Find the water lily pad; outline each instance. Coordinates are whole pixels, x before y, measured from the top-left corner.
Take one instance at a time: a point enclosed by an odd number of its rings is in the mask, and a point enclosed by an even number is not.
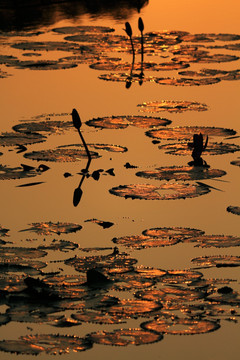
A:
[[[185,101],[173,101],[161,100],[163,101],[159,101],[145,102],[144,103],[137,105],[141,108],[140,111],[143,112],[159,112],[163,111],[174,112],[181,112],[190,110],[197,111],[206,111],[209,107],[205,104],[197,102]]]
[[[63,27],[53,28],[52,31],[62,34],[67,34],[86,33],[107,33],[116,31],[112,28],[105,26],[87,26],[82,25],[78,26],[67,26]]]
[[[5,261],[9,260],[14,261],[14,259],[19,259],[19,260],[23,258],[26,259],[33,259],[45,256],[47,255],[47,252],[44,251],[40,249],[31,248],[15,247],[0,247],[0,261]]]
[[[240,266],[240,258],[239,256],[223,255],[217,255],[215,256],[204,256],[195,258],[191,260],[191,261],[199,266],[205,266],[210,267],[214,266],[219,267],[231,267]]]
[[[166,274],[166,271],[161,269],[147,267],[141,266],[137,267],[136,267],[134,271],[142,277],[144,278],[148,278],[153,279],[157,281],[160,281],[162,277]]]
[[[104,221],[96,219],[87,219],[89,220],[85,220],[85,222],[90,222],[95,223],[102,227],[103,227],[103,229],[109,228],[115,224],[113,223],[108,221]]]
[[[24,154],[24,157],[33,160],[42,161],[63,162],[74,162],[83,159],[87,158],[87,155],[85,150],[68,149],[55,149],[53,150],[47,150],[35,151],[27,153]],[[95,152],[90,152],[92,158],[97,158],[100,156]]]
[[[22,167],[11,168],[0,164],[0,180],[4,180],[17,179],[25,178],[34,177],[41,174],[41,172],[34,168],[28,171],[24,171],[24,168]]]
[[[22,291],[27,288],[26,283],[25,285],[24,280],[25,276],[15,275],[11,275],[13,276],[8,276],[0,277],[0,290],[2,291],[6,291],[9,293],[21,292]]]
[[[134,295],[138,298],[143,300],[154,301],[163,305],[163,308],[169,302],[178,302],[193,301],[204,298],[205,293],[200,291],[201,290],[190,289],[177,286],[179,287],[164,287],[160,289],[148,289],[141,291],[139,291]]]
[[[190,241],[194,237],[199,236],[204,234],[204,231],[196,229],[183,227],[161,227],[157,228],[153,228],[142,231],[145,236],[157,237],[164,238],[175,239],[179,241],[183,241],[185,242]]]
[[[228,136],[235,135],[236,133],[237,132],[231,129],[214,127],[189,126],[185,126],[183,127],[178,127],[163,129],[153,129],[146,132],[146,135],[152,138],[167,140],[191,140],[194,134],[197,133],[201,133],[202,135],[215,136]]]
[[[22,336],[17,340],[2,340],[0,343],[0,350],[17,354],[22,354],[35,355],[40,353],[44,353],[52,355],[63,354],[69,353],[70,350],[77,352],[88,350],[92,347],[92,342],[85,338],[81,338],[76,336],[61,335],[45,334],[40,334],[38,335],[30,335]]]
[[[207,147],[204,151],[204,155],[220,155],[240,151],[240,146],[238,145],[226,143],[218,143],[214,142],[214,143],[209,142]],[[166,150],[164,151],[168,154],[175,155],[191,155],[193,150],[189,148],[187,142],[180,142],[178,143],[160,145],[157,147],[161,150]]]
[[[205,53],[207,52],[203,52],[197,53],[195,52],[191,55],[181,56],[177,56],[171,59],[173,61],[180,62],[182,61],[188,63],[186,62],[203,63],[214,63],[229,62],[239,60],[239,57],[234,55],[224,54],[213,54],[209,55]]]
[[[159,319],[143,323],[141,324],[141,328],[158,333],[163,333],[175,335],[187,335],[202,334],[214,331],[220,328],[220,324],[216,321],[204,320],[197,320],[183,319],[177,318],[179,319],[165,319],[163,320]]]
[[[43,142],[46,140],[46,137],[40,134],[23,134],[12,132],[7,132],[5,133],[1,133],[0,138],[0,146],[13,146],[22,145],[33,144]]]
[[[0,235],[1,239],[3,237],[7,237],[10,235],[8,233],[10,230],[6,228],[3,228],[0,224]]]
[[[21,231],[21,232],[25,231],[29,231],[37,233],[39,235],[48,235],[55,234],[59,235],[64,233],[65,234],[71,233],[76,231],[81,230],[82,226],[77,224],[71,223],[65,223],[57,222],[59,223],[45,222],[41,222],[39,223],[32,223],[30,228],[22,230]]]
[[[184,86],[192,86],[211,85],[220,82],[220,79],[218,78],[205,78],[201,79],[187,78],[154,78],[154,81],[158,84],[165,85]]]
[[[64,252],[72,251],[79,247],[79,245],[78,244],[71,241],[61,240],[55,240],[55,239],[48,245],[41,245],[37,248],[39,249],[48,250],[58,250]],[[79,230],[75,230],[71,232],[75,232]],[[43,234],[46,235],[48,234]],[[49,233],[50,235],[50,232]]]
[[[132,270],[131,274],[129,273],[117,274],[117,277],[115,274],[115,281],[112,287],[113,290],[122,291],[130,291],[134,289],[142,289],[151,287],[155,284],[155,280],[148,277],[143,277],[140,273],[134,272]]]
[[[233,160],[235,161],[231,161],[231,164],[236,166],[240,166],[240,160]]]
[[[120,318],[125,318],[139,316],[146,313],[152,312],[156,310],[162,309],[162,305],[157,303],[153,301],[149,301],[132,299],[123,299],[118,302],[118,304],[111,306],[108,310],[109,314],[120,316],[122,317]]]
[[[41,273],[41,269],[47,266],[47,264],[41,261],[36,261],[38,260],[31,261],[27,259],[13,258],[15,259],[9,259],[2,261],[0,261],[0,273],[8,274],[11,273],[23,273],[31,276],[38,275]]]
[[[20,69],[39,70],[59,70],[73,68],[77,66],[77,64],[71,63],[69,63],[61,59],[59,60],[45,60],[33,61],[29,60],[25,61],[17,61],[14,65],[15,68]]]
[[[116,324],[123,323],[124,321],[116,316],[109,315],[97,310],[87,310],[87,309],[80,313],[72,314],[72,318],[80,322],[94,323],[97,324]]]
[[[227,206],[227,211],[231,213],[236,215],[240,215],[240,207],[238,206],[229,206],[228,208]]]
[[[181,36],[181,40],[185,42],[204,42],[223,41],[233,41],[240,40],[240,35],[236,34],[224,34],[218,33],[220,34],[209,33],[211,34],[205,33],[207,34],[201,33],[203,34],[184,34]]]
[[[205,167],[183,166],[173,166],[171,167],[164,167],[158,168],[154,170],[142,171],[136,173],[136,177],[137,176],[150,179],[161,180],[170,180],[174,179],[177,181],[195,180],[208,179],[212,178],[219,177],[226,175],[226,172],[222,170],[210,169]]]
[[[112,332],[101,331],[89,334],[88,336],[94,343],[106,345],[122,346],[126,346],[130,344],[135,345],[141,345],[153,343],[159,341],[163,339],[163,335],[139,329],[119,329]]]
[[[240,238],[238,237],[223,235],[201,235],[200,237],[196,237],[195,240],[199,244],[196,246],[205,247],[218,247],[216,248],[240,246]]]
[[[176,183],[172,184],[168,183],[159,186],[155,186],[147,184],[120,185],[109,190],[110,193],[121,197],[134,199],[157,200],[169,200],[191,198],[206,194],[211,190],[199,185],[189,184],[180,184]],[[166,194],[165,191],[171,191]]]
[[[192,77],[201,77],[212,76],[216,76],[221,80],[239,80],[240,78],[240,71],[238,70],[231,70],[231,71],[212,69],[202,69],[199,71],[183,71],[179,72],[180,75]]]
[[[151,76],[147,77],[146,76],[142,77],[140,74],[132,73],[131,75],[127,73],[122,73],[118,72],[120,73],[113,73],[103,74],[97,77],[99,78],[99,79],[107,81],[119,82],[132,83],[141,81],[142,82],[154,82],[154,77]]]
[[[103,150],[109,152],[114,152],[118,153],[118,152],[122,153],[127,151],[129,150],[125,147],[119,145],[107,144],[90,143],[88,146],[90,149],[101,150]],[[57,148],[68,148],[72,147],[83,148],[85,147],[81,144],[71,144],[67,145],[62,145]]]
[[[13,130],[22,133],[42,132],[46,132],[48,134],[62,133],[65,130],[71,129],[73,128],[72,123],[72,121],[57,121],[49,120],[47,121],[40,121],[36,122],[36,121],[21,123],[14,126],[13,125]]]
[[[138,236],[128,236],[116,238],[112,239],[113,242],[118,245],[122,245],[128,247],[132,249],[137,249],[137,250],[154,247],[158,247],[174,245],[178,243],[179,241],[178,239],[170,238],[151,237],[149,236],[140,235]]]
[[[134,71],[156,71],[173,70],[177,70],[186,68],[190,65],[182,62],[178,63],[179,62],[154,63],[155,62],[145,62],[141,63],[139,62],[134,64]],[[116,71],[127,71],[131,68],[131,64],[127,62],[123,62],[118,60],[104,59],[101,60],[90,65],[90,68],[97,70]]]
[[[108,129],[124,129],[131,125],[142,128],[149,128],[157,126],[163,126],[168,125],[172,122],[170,120],[162,118],[151,117],[135,116],[125,115],[127,116],[117,116],[107,117],[92,119],[86,122],[87,126],[92,126],[97,128]]]
[[[195,281],[201,279],[203,275],[201,272],[189,269],[185,270],[168,270],[166,274],[164,276],[161,281],[164,283],[171,284],[190,284]]]

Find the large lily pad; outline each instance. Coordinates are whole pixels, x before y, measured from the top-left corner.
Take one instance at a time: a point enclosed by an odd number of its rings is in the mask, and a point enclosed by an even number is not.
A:
[[[232,129],[213,127],[190,126],[185,126],[183,127],[178,127],[163,129],[153,129],[146,132],[146,135],[150,137],[155,139],[174,140],[191,140],[194,134],[197,133],[201,133],[202,135],[215,136],[220,136],[222,137],[227,136],[231,136],[236,134],[236,131],[232,130]]]
[[[224,41],[233,41],[240,40],[240,35],[236,34],[220,33],[219,34],[209,33],[203,34],[205,33],[197,34],[188,34],[190,33],[186,34],[180,35],[181,40],[185,42],[205,42]]]
[[[175,335],[187,335],[202,334],[214,331],[220,328],[219,323],[215,321],[205,320],[198,320],[182,319],[178,318],[176,319],[165,319],[163,320],[159,319],[147,322],[141,324],[141,327],[149,331],[153,331],[157,333],[163,333]]]
[[[239,80],[240,78],[240,70],[229,70],[231,71],[212,69],[202,69],[199,71],[183,71],[179,72],[180,75],[192,77],[199,77],[216,76],[219,78],[217,79],[226,80]]]
[[[141,171],[136,173],[136,177],[137,176],[150,179],[161,180],[170,180],[174,179],[177,181],[195,180],[208,179],[224,176],[227,173],[223,170],[211,169],[205,167],[183,166],[173,166],[171,167],[164,167],[158,168],[154,170]]]
[[[223,255],[217,255],[215,256],[204,256],[195,258],[191,260],[191,261],[199,266],[205,266],[210,267],[214,266],[219,267],[231,267],[240,266],[240,258],[239,256]]]
[[[149,236],[140,235],[136,236],[137,235],[133,236],[128,236],[116,238],[112,239],[112,241],[118,245],[123,245],[132,249],[138,249],[138,250],[147,248],[156,247],[168,246],[177,244],[179,241],[178,239],[170,238],[151,237]]]
[[[30,134],[23,134],[12,132],[5,132],[7,133],[2,133],[0,136],[0,146],[13,146],[22,145],[33,144],[42,142],[46,140],[46,137],[40,134],[34,134],[36,133]]]
[[[190,110],[197,111],[206,111],[209,107],[205,104],[197,102],[185,101],[173,101],[161,100],[163,101],[159,101],[145,102],[144,103],[137,105],[141,108],[140,111],[143,112],[159,112],[163,111],[174,112],[181,112]]]
[[[24,157],[33,160],[41,161],[62,162],[74,162],[88,157],[85,150],[71,149],[55,149],[53,150],[47,150],[35,151],[27,153],[24,154]],[[94,152],[90,152],[92,158],[97,158],[99,157],[98,153]]]
[[[102,331],[89,334],[88,336],[94,343],[106,345],[122,346],[126,346],[130,344],[135,345],[140,345],[153,343],[159,341],[163,339],[163,334],[158,334],[140,329],[119,329],[112,332]]]
[[[125,115],[127,116],[118,116],[106,117],[94,119],[92,119],[86,122],[87,126],[92,126],[97,128],[106,129],[124,129],[131,125],[142,128],[149,128],[157,126],[163,126],[168,125],[172,122],[170,120],[162,118],[151,117],[135,116]]]
[[[157,228],[153,228],[149,229],[143,231],[143,234],[146,236],[156,237],[173,239],[177,239],[178,241],[182,241],[186,242],[187,241],[191,241],[191,238],[205,234],[204,233],[204,231],[198,229],[179,227],[161,227]]]
[[[59,223],[45,222],[41,222],[39,223],[32,223],[30,228],[22,230],[21,231],[21,232],[25,231],[29,231],[37,233],[39,235],[50,235],[55,234],[59,235],[64,233],[65,234],[66,234],[78,231],[82,229],[82,226],[77,224],[71,223],[65,223],[57,222]]]
[[[80,313],[72,314],[72,318],[77,321],[80,322],[92,323],[99,324],[117,324],[125,322],[120,318],[116,316],[108,315],[110,314],[105,314],[102,312],[98,310],[95,310],[87,309]]]
[[[198,243],[197,247],[198,246],[203,247],[218,247],[216,248],[240,246],[240,238],[238,237],[222,235],[203,235],[199,237],[196,237],[195,239]]]
[[[204,155],[220,155],[240,151],[240,146],[235,144],[223,143],[222,142],[218,143],[214,142],[215,143],[209,142],[207,147],[204,151]],[[187,142],[181,142],[177,143],[160,145],[157,147],[161,150],[166,150],[164,151],[168,154],[175,155],[191,155],[192,153],[192,149],[190,149]]]
[[[13,247],[0,247],[0,261],[8,261],[6,260],[14,261],[14,259],[19,259],[19,260],[23,258],[26,259],[33,259],[45,256],[47,255],[47,252],[46,252],[42,250],[33,248]]]
[[[45,132],[49,134],[60,133],[64,132],[64,130],[67,130],[73,128],[72,122],[68,121],[57,121],[49,120],[47,121],[40,121],[36,122],[36,121],[21,123],[14,126],[13,125],[13,130],[19,132],[23,133],[40,132]]]
[[[110,193],[121,197],[134,199],[157,200],[167,200],[182,199],[191,198],[206,194],[210,191],[209,189],[200,185],[188,184],[180,184],[176,183],[172,184],[169,183],[158,186],[155,186],[147,184],[142,184],[122,185],[113,188],[109,190]],[[166,194],[166,191],[170,191],[170,192]]]

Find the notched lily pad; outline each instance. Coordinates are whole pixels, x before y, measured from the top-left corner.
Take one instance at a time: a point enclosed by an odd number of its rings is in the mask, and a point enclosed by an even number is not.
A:
[[[194,180],[209,179],[226,175],[226,172],[222,170],[210,169],[205,167],[183,166],[173,166],[171,167],[164,167],[158,168],[154,170],[142,171],[136,173],[136,177],[137,176],[150,179],[161,180],[173,180],[179,181]]]
[[[157,200],[169,200],[191,198],[206,194],[210,191],[209,189],[200,185],[194,184],[180,184],[176,183],[172,184],[169,183],[158,186],[159,187],[147,184],[142,184],[122,185],[113,188],[109,190],[110,193],[121,197],[134,199]],[[166,191],[170,192],[166,194]]]
[[[0,342],[0,348],[2,351],[14,353],[19,354],[26,354],[35,355],[40,353],[44,353],[52,355],[63,354],[69,353],[70,350],[77,352],[88,350],[92,347],[92,342],[86,338],[82,338],[75,336],[47,334],[41,334],[37,335],[32,335],[22,336],[17,340],[4,340]]]
[[[23,134],[12,132],[7,132],[5,133],[1,133],[0,138],[0,146],[12,146],[25,145],[38,143],[43,142],[46,140],[46,137],[40,134],[33,133],[29,134],[27,134],[21,133]]]
[[[153,343],[159,341],[163,339],[163,334],[158,334],[140,329],[119,329],[112,332],[101,331],[89,334],[88,336],[91,341],[98,344],[118,346],[126,346],[130,344],[133,345],[141,345]]]
[[[33,160],[42,161],[63,162],[74,162],[83,159],[87,158],[87,155],[85,150],[68,149],[55,149],[53,150],[47,150],[35,151],[27,153],[24,154],[24,157]],[[97,158],[99,157],[98,153],[90,151],[91,157],[93,158]]]
[[[174,112],[181,112],[190,110],[197,111],[204,111],[208,110],[208,106],[205,104],[197,102],[185,101],[171,101],[163,100],[161,101],[145,102],[141,104],[137,105],[141,108],[140,111],[143,112],[159,112],[163,111]]]
[[[222,142],[218,143],[214,142],[215,143],[209,142],[207,147],[204,151],[204,155],[220,155],[240,151],[240,146],[235,144],[223,143]],[[188,143],[189,142],[181,142],[177,143],[160,145],[157,147],[161,150],[165,150],[166,154],[177,155],[183,155],[183,156],[192,154],[192,149],[189,148]]]
[[[240,207],[238,206],[229,206],[228,208],[227,206],[227,211],[231,213],[236,215],[240,215]]]
[[[240,246],[240,238],[238,237],[223,235],[203,235],[199,237],[195,237],[194,241],[197,241],[198,245],[196,246],[205,247],[218,247],[216,248]]]
[[[149,331],[153,331],[157,333],[163,333],[175,335],[187,335],[202,334],[214,331],[220,328],[220,324],[216,321],[204,320],[197,320],[183,319],[177,318],[179,319],[166,319],[162,320],[160,319],[147,322],[141,324],[141,327]]]
[[[146,132],[146,135],[152,138],[154,138],[166,140],[191,140],[194,134],[199,133],[203,135],[214,136],[219,136],[223,137],[235,135],[237,133],[234,130],[225,128],[210,127],[190,126],[187,126],[183,127],[177,127],[165,129],[153,129]]]
[[[142,128],[149,128],[157,126],[165,126],[170,124],[171,122],[170,120],[162,118],[151,117],[135,116],[125,115],[127,116],[117,116],[107,117],[92,119],[86,122],[87,126],[92,126],[97,128],[106,129],[124,129],[131,125]]]
[[[65,234],[66,234],[78,231],[82,229],[82,226],[77,224],[71,223],[65,223],[57,222],[59,223],[45,222],[42,222],[38,223],[31,223],[32,227],[31,227],[27,229],[21,230],[21,232],[25,231],[29,231],[37,233],[39,235],[50,235],[55,234],[59,235],[64,233]]]

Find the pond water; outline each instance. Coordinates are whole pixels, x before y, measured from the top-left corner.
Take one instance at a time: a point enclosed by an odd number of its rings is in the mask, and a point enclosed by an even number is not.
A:
[[[240,58],[239,5],[234,1],[170,1],[161,4],[158,0],[142,1],[50,1],[43,5],[37,1],[16,3],[2,0],[0,4],[0,115],[1,123],[0,146],[1,217],[0,224],[0,341],[1,359],[28,359],[37,354],[43,358],[85,359],[145,359],[147,355],[154,359],[239,359],[239,244],[239,214],[240,208],[239,185],[240,145],[239,102]],[[131,24],[132,36],[126,26],[126,21]]]

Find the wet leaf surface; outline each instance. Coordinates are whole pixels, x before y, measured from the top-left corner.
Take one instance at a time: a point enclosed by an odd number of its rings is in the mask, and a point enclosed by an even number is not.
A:
[[[182,62],[172,62],[160,63],[148,62],[144,62],[142,63],[135,63],[134,66],[134,70],[137,71],[160,71],[177,70],[186,68],[190,65]],[[91,70],[92,69],[98,70],[115,71],[127,71],[131,68],[131,64],[127,62],[123,62],[120,60],[103,59],[103,60],[97,62],[90,65]]]
[[[178,319],[170,319],[160,320],[161,319],[147,322],[141,324],[141,327],[146,330],[153,331],[159,333],[163,333],[175,335],[187,335],[202,334],[214,331],[220,328],[220,326],[217,321],[204,320],[200,320]]]
[[[202,79],[186,78],[155,78],[154,80],[157,84],[164,85],[184,86],[192,86],[211,85],[220,82],[220,79],[216,78],[206,78]]]
[[[47,150],[35,151],[27,153],[24,154],[24,157],[28,159],[40,161],[62,162],[72,162],[79,161],[79,160],[87,158],[87,155],[85,150],[65,149],[56,149],[52,150]],[[90,152],[92,158],[97,158],[100,156],[95,152]]]
[[[197,102],[185,101],[175,101],[161,100],[163,101],[159,101],[145,102],[144,103],[137,105],[140,107],[140,111],[143,112],[159,112],[163,111],[174,112],[179,112],[179,113],[190,110],[197,111],[204,111],[208,110],[208,106],[205,104]]]
[[[109,191],[111,194],[123,197],[126,199],[130,198],[131,199],[159,200],[166,200],[183,199],[196,197],[202,195],[207,194],[210,190],[202,186],[197,185],[183,184],[173,183],[175,184],[164,184],[157,187],[152,185],[146,184],[121,185],[117,187],[110,189]],[[168,193],[164,192],[168,190]]]
[[[140,345],[153,343],[159,341],[163,339],[163,334],[158,334],[151,332],[145,331],[141,329],[119,329],[112,332],[103,331],[89,334],[89,337],[94,343],[106,345],[122,346],[133,345]]]
[[[168,125],[172,122],[171,121],[166,119],[153,117],[133,116],[125,115],[127,116],[117,116],[98,118],[96,119],[92,119],[86,122],[87,125],[90,126],[103,129],[124,129],[131,125],[142,128],[146,128],[158,126],[163,126]]]
[[[72,315],[72,318],[80,322],[92,323],[99,324],[117,324],[125,322],[125,321],[118,317],[103,313],[103,312],[95,310],[85,310],[84,312],[78,313]]]
[[[227,211],[231,213],[236,215],[240,215],[240,207],[238,206],[228,206],[227,209]]]
[[[59,223],[47,222],[42,222],[38,223],[32,223],[30,228],[22,230],[21,231],[21,232],[28,231],[34,232],[38,234],[39,235],[50,235],[55,234],[59,235],[62,234],[66,234],[78,231],[82,229],[82,226],[77,224],[71,223],[65,223],[57,222]]]
[[[212,127],[191,126],[187,126],[185,127],[177,127],[165,129],[153,129],[146,132],[146,135],[152,138],[162,139],[167,140],[191,140],[194,133],[201,133],[202,135],[226,137],[227,136],[235,135],[236,131],[232,130],[232,129]]]
[[[13,262],[15,260],[13,259],[20,260],[23,258],[26,259],[33,259],[45,256],[48,254],[44,251],[40,249],[31,248],[11,247],[0,247],[0,262],[9,260]]]
[[[171,167],[166,167],[158,168],[154,170],[142,171],[136,173],[136,177],[137,176],[150,179],[161,180],[173,180],[179,181],[209,179],[226,175],[226,172],[222,170],[210,169],[205,167],[183,166],[173,166]]]

